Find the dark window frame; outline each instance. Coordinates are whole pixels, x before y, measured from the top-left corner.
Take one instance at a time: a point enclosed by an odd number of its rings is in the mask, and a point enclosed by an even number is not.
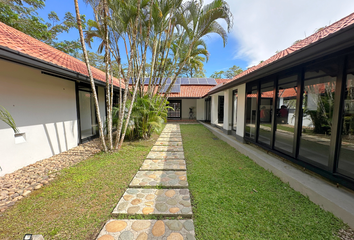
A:
[[[286,70],[278,72],[269,76],[250,82],[246,83],[245,110],[244,112],[245,122],[244,128],[245,132],[244,140],[251,143],[266,149],[297,164],[323,176],[330,180],[338,183],[349,188],[354,189],[354,182],[353,173],[349,174],[343,170],[338,169],[339,156],[342,142],[341,141],[341,137],[343,117],[342,110],[343,110],[345,90],[347,78],[346,68],[348,56],[354,53],[354,47],[319,58],[299,65]],[[303,99],[303,94],[297,94],[296,100],[297,100],[295,116],[294,145],[294,149],[293,154],[288,155],[276,150],[274,147],[274,138],[276,123],[274,116],[276,111],[274,106],[277,101],[277,96],[278,80],[280,75],[294,73],[298,74],[297,91],[301,93],[303,92],[304,84],[304,75],[305,67],[313,63],[325,61],[334,57],[338,59],[338,73],[336,79],[336,85],[334,93],[335,94],[333,118],[332,123],[333,127],[331,137],[329,160],[327,168],[321,168],[317,165],[311,162],[307,162],[299,159],[299,155],[300,137],[302,129],[302,121],[303,113],[302,109]],[[274,77],[274,91],[273,110],[273,119],[271,134],[272,138],[270,147],[258,142],[259,128],[259,111],[260,83],[269,77],[269,78]],[[247,112],[247,93],[250,87],[255,84],[258,86],[257,91],[257,103],[256,136],[254,139],[246,136]]]

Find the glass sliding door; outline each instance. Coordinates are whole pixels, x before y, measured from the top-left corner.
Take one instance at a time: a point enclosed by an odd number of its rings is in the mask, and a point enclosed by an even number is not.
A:
[[[223,123],[224,117],[224,96],[218,96],[218,123],[221,124]]]
[[[181,119],[181,100],[173,100],[169,101],[169,107],[172,107],[168,109],[168,116],[166,117],[170,118]]]
[[[341,143],[339,155],[338,167],[337,171],[344,175],[349,177],[354,178],[354,54],[348,57],[347,73],[347,77],[345,85],[344,96],[343,109],[342,122]]]
[[[261,94],[259,110],[260,123],[258,141],[259,142],[267,145],[270,146],[271,142],[272,119],[273,107],[274,84],[274,81],[270,81],[272,82],[262,83],[260,87]]]
[[[294,148],[295,120],[296,102],[297,104],[297,84],[298,74],[285,77],[280,77],[278,81],[277,95],[276,106],[276,115],[275,119],[276,123],[274,148],[288,155],[293,156],[294,152]]]
[[[205,114],[206,112],[205,120],[206,122],[210,122],[211,120],[211,97],[209,97],[205,99]]]
[[[89,87],[79,87],[78,95],[79,97],[79,105],[80,121],[80,125],[81,141],[84,141],[97,136],[98,132],[97,125],[96,114],[93,95]]]
[[[233,91],[232,102],[232,130],[235,131],[236,131],[237,123],[237,105],[238,95],[238,91],[236,90]]]
[[[303,98],[302,107],[303,107],[302,130],[300,141],[299,155],[298,158],[306,162],[325,168],[328,167],[331,142],[331,133],[333,114],[335,95],[336,81],[338,70],[337,60],[329,60],[331,61],[321,62],[306,67],[305,74]]]
[[[257,98],[258,90],[257,85],[251,85],[246,87],[248,87],[246,94],[247,94],[246,119],[245,136],[254,140],[255,140],[256,132],[256,127],[257,107]]]

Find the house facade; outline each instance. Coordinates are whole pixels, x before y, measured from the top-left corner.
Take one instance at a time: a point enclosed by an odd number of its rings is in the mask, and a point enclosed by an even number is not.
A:
[[[45,44],[0,22],[0,105],[6,108],[11,114],[15,121],[20,133],[15,134],[9,126],[0,121],[0,176],[13,172],[25,166],[68,150],[79,144],[97,136],[97,124],[91,89],[85,63]],[[99,70],[92,68],[96,86],[101,116],[105,119],[106,104],[105,97],[105,74]],[[117,99],[119,81],[115,78],[115,99]]]
[[[210,90],[204,97],[204,104],[208,106],[203,116],[208,116],[210,110],[210,125],[220,128],[227,134],[232,135],[239,141],[251,143],[314,172],[331,181],[354,190],[354,21],[354,14],[352,14],[282,51],[258,65],[250,68],[227,83]]]

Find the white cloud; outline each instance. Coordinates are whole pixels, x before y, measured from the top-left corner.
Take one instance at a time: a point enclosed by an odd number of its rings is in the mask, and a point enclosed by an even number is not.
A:
[[[258,64],[261,60],[265,60],[274,55],[277,50],[282,50],[290,46],[297,40],[313,34],[316,29],[333,23],[350,14],[354,8],[354,0],[255,0],[227,0],[231,8],[234,19],[234,26],[232,32],[232,37],[236,37],[239,44],[239,48],[235,54],[235,58],[239,58],[247,61],[250,66]],[[205,5],[212,0],[205,0]]]

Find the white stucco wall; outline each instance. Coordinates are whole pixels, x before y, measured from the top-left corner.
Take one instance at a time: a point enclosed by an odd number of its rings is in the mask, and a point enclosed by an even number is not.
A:
[[[4,123],[0,121],[0,165],[2,169],[0,176],[14,171],[20,168],[59,153],[67,150],[78,145],[77,117],[76,106],[75,83],[73,82],[42,74],[39,70],[2,60],[0,60],[0,105],[4,106],[12,115],[20,132],[25,133],[25,142],[16,144],[13,130]]]
[[[197,120],[201,120],[201,121],[205,120],[205,99],[197,99],[196,102],[197,106],[196,110],[197,108]]]
[[[227,130],[231,130],[232,118],[232,89],[227,89],[229,90],[224,91],[224,114],[223,129]]]
[[[182,119],[189,119],[189,108],[194,107],[193,111],[194,113],[194,119],[197,115],[197,100],[195,99],[182,99]]]
[[[245,127],[245,112],[246,94],[246,84],[242,84],[234,88],[238,90],[238,94],[237,111],[237,121],[236,134],[241,137],[244,137]]]
[[[214,125],[218,124],[218,95],[215,94],[211,96],[211,124],[216,124]]]

